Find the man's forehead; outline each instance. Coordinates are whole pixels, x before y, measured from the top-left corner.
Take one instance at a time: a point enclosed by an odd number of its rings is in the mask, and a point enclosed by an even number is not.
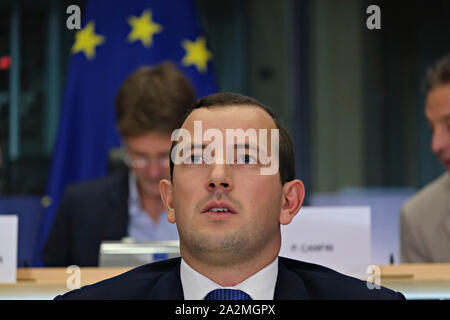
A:
[[[192,111],[183,124],[182,128],[192,131],[194,130],[194,121],[201,121],[203,129],[214,128],[221,130],[232,129],[275,129],[276,127],[275,123],[271,116],[265,110],[260,107],[251,105],[233,105],[229,106],[216,106],[199,108]]]

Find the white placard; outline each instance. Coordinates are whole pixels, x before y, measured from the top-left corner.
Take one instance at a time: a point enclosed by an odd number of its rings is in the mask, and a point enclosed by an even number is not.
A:
[[[17,258],[18,228],[18,217],[15,215],[0,215],[0,283],[11,283],[16,282]]]
[[[322,265],[352,276],[361,277],[367,276],[367,269],[371,262],[370,207],[303,207],[289,225],[282,227],[282,244],[280,252],[281,256]]]

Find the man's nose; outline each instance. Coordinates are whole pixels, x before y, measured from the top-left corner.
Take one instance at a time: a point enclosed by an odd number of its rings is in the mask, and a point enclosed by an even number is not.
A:
[[[450,148],[450,134],[448,130],[446,128],[438,127],[433,131],[431,144],[431,148],[433,152],[437,155],[442,153],[446,148]]]
[[[146,168],[146,172],[149,177],[154,178],[158,178],[161,174],[162,167],[155,161],[149,161],[149,162]]]
[[[229,165],[225,164],[211,164],[211,170],[208,177],[207,186],[208,191],[214,191],[218,190],[231,191],[233,188],[233,184],[232,179],[230,175],[231,174],[230,170]]]

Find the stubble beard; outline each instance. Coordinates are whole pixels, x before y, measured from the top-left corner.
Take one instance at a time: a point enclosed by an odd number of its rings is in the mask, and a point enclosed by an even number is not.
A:
[[[180,244],[182,244],[182,251],[187,250],[192,257],[206,265],[221,267],[225,267],[241,265],[245,264],[252,260],[259,255],[269,240],[268,237],[262,237],[254,234],[244,227],[237,230],[231,231],[220,236],[213,231],[201,232],[194,232],[180,233]],[[221,220],[215,223],[223,223]]]

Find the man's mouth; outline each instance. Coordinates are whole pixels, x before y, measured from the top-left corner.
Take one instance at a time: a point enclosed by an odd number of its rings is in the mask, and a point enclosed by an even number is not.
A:
[[[225,202],[217,202],[213,201],[205,205],[201,212],[204,213],[208,213],[216,215],[236,214],[236,210],[229,204]]]
[[[210,209],[207,211],[214,212],[231,212],[226,208],[217,208],[215,207]]]

